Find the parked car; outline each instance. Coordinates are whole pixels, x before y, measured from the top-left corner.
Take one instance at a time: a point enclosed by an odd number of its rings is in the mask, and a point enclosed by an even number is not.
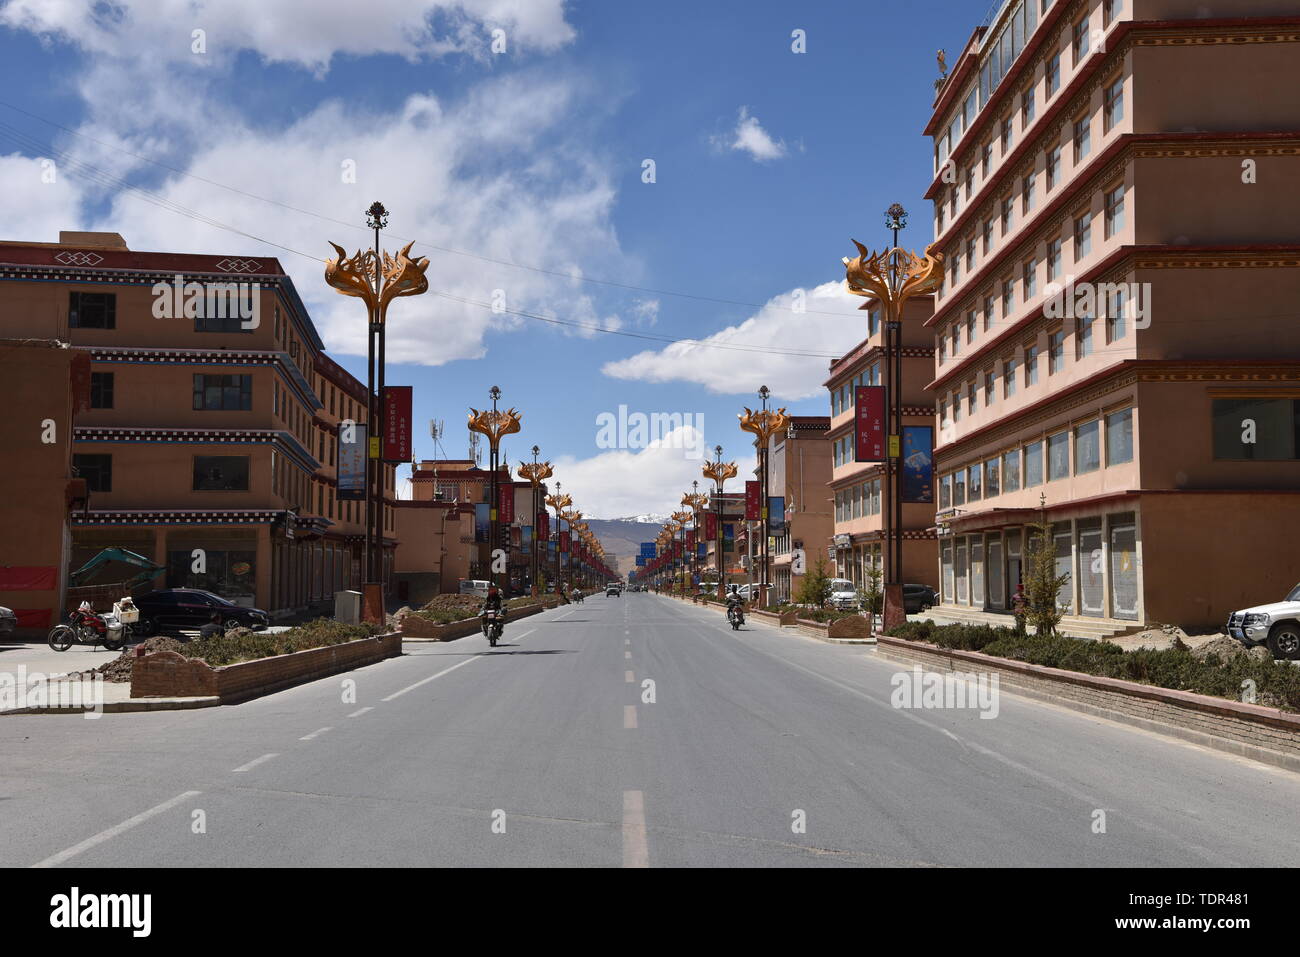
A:
[[[0,637],[4,637],[13,634],[17,627],[17,621],[16,614],[10,609],[6,607],[0,606]]]
[[[609,583],[606,587],[605,592],[605,596],[608,597],[612,596],[617,597],[621,594],[621,590],[616,583]]]
[[[1229,617],[1227,627],[1230,636],[1248,646],[1266,644],[1273,657],[1280,660],[1300,660],[1300,583],[1280,602],[1257,606],[1233,612]]]
[[[937,604],[937,593],[935,589],[929,586],[921,584],[903,584],[903,600],[905,614],[917,614]]]
[[[270,615],[263,610],[238,605],[214,593],[198,589],[175,588],[158,590],[133,599],[139,611],[139,619],[132,630],[136,635],[146,637],[168,631],[196,630],[209,623],[214,612],[219,614],[226,626],[241,625],[258,631],[270,625]]]
[[[857,587],[851,580],[839,578],[831,579],[831,591],[827,603],[830,607],[840,610],[856,610],[859,606]]]
[[[491,582],[484,580],[460,580],[458,589],[459,594],[476,596],[485,599],[491,586]]]

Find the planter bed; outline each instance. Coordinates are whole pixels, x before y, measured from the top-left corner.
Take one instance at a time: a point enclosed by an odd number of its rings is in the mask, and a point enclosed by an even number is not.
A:
[[[162,651],[140,657],[132,663],[131,698],[167,698],[215,697],[223,704],[235,703],[397,656],[401,654],[401,634],[390,633],[307,650],[215,667],[201,659],[188,658],[174,651]]]
[[[917,641],[881,635],[876,653],[885,659],[935,670],[997,674],[1001,685],[1019,694],[1171,736],[1217,750],[1300,772],[1300,714],[1224,698],[1050,667]]]
[[[479,616],[475,616],[453,622],[443,624],[434,622],[414,614],[403,616],[401,623],[401,637],[406,640],[429,641],[450,641],[469,636],[482,633]],[[510,609],[508,613],[507,625],[523,618],[540,613],[556,605],[539,603],[518,608]]]

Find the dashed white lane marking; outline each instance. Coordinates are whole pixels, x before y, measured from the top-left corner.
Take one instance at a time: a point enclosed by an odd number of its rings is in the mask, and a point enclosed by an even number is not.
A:
[[[646,834],[643,793],[638,790],[624,790],[623,795],[623,821],[622,826],[623,848],[623,867],[628,868],[649,868],[648,848]]]
[[[298,740],[305,741],[309,741],[320,735],[332,729],[332,727],[325,727],[302,737]]]
[[[472,657],[464,660],[439,672],[425,678],[409,686],[391,694],[381,699],[382,702],[388,702],[404,694],[457,669],[472,663],[477,660],[477,657]]]
[[[67,849],[49,857],[32,866],[36,868],[46,868],[53,867],[99,844],[106,842],[145,821],[172,808],[178,804],[202,793],[198,791],[187,791],[155,807],[141,813],[111,828],[105,830]]]
[[[631,659],[632,656],[630,651],[625,651],[625,659]]]
[[[269,753],[255,759],[240,767],[233,769],[232,773],[239,773],[246,772],[257,766],[278,756],[278,753]]]
[[[632,683],[634,680],[634,675],[633,671],[629,670],[625,672],[625,683]]]
[[[373,710],[373,706],[368,706],[359,709],[356,711],[348,715],[347,717],[352,718],[362,715],[368,711]]]
[[[636,709],[635,705],[626,705],[624,711],[624,729],[635,729],[638,727]]]

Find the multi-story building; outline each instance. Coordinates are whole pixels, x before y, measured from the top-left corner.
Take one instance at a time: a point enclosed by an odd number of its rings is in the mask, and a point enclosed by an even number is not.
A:
[[[825,440],[830,420],[827,416],[793,415],[787,430],[772,437],[769,458],[769,495],[783,499],[784,519],[771,528],[771,554],[774,596],[769,600],[770,605],[795,600],[806,575],[813,569],[819,556],[825,556],[832,532],[832,513],[826,487],[831,479],[831,445]]]
[[[1291,0],[1009,0],[971,39],[938,92],[926,134],[934,139],[935,239],[946,260],[931,325],[938,348],[934,381],[940,430],[937,449],[943,611],[1005,611],[1024,568],[1028,524],[1043,516],[1051,524],[1058,570],[1071,574],[1058,599],[1076,631],[1108,633],[1150,622],[1220,625],[1232,609],[1279,598],[1300,576],[1289,532],[1300,525],[1300,343],[1295,305],[1300,296],[1300,109],[1300,19]]]
[[[72,567],[108,546],[123,546],[167,567],[164,585],[205,587],[233,600],[283,614],[331,599],[334,590],[360,586],[365,503],[340,500],[337,494],[338,425],[342,420],[365,421],[365,387],[324,355],[322,342],[290,279],[275,258],[131,251],[117,233],[64,233],[58,243],[0,242],[0,335],[62,340],[91,359],[89,408],[74,418],[73,471],[87,483],[90,506],[72,517]],[[391,568],[393,513],[387,508],[385,550]],[[395,500],[392,466],[384,467],[387,496]]]
[[[827,386],[831,402],[828,433],[830,454],[828,483],[833,522],[828,554],[833,557],[835,575],[852,581],[860,588],[866,588],[870,564],[881,567],[888,548],[886,529],[892,527],[892,487],[884,462],[857,462],[855,455],[855,387],[887,385],[890,375],[880,304],[872,298],[860,307],[868,313],[868,337],[844,356],[831,362]],[[934,405],[926,387],[933,374],[933,335],[924,325],[933,313],[933,297],[920,295],[904,303],[902,317],[902,412],[906,438],[917,437],[928,456],[933,439]],[[935,565],[937,553],[933,505],[905,500],[925,498],[924,494],[907,495],[902,506],[902,573],[906,583],[932,584],[936,578]]]
[[[745,501],[743,492],[723,492],[720,497],[710,490],[708,510],[712,511],[716,504],[720,506],[723,540],[723,578],[729,584],[741,584],[747,581],[748,570],[741,561],[741,551],[737,546],[738,540],[743,547]],[[705,557],[700,566],[710,575],[715,575],[718,567],[717,554],[717,539],[705,540]]]

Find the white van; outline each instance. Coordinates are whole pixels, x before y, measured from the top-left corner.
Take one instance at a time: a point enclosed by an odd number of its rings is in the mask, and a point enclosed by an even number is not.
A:
[[[459,585],[459,594],[466,595],[471,595],[486,599],[491,583],[485,580],[460,580]]]
[[[856,610],[859,606],[859,600],[856,586],[851,580],[836,578],[830,581],[831,588],[828,603],[831,607],[841,610]]]

